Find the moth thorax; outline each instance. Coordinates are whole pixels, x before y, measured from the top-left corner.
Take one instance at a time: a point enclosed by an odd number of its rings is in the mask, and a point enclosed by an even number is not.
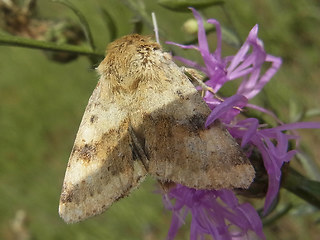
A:
[[[126,92],[136,90],[140,84],[146,81],[152,81],[159,79],[159,75],[161,75],[161,66],[164,60],[163,53],[159,44],[153,41],[148,37],[132,34],[134,35],[128,35],[121,38],[112,43],[108,46],[106,58],[102,61],[97,70],[105,79],[117,92],[125,91]]]

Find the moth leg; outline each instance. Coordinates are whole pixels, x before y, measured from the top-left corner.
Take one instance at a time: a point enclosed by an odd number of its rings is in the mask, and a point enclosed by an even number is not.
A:
[[[133,146],[136,151],[135,153],[137,154],[139,158],[142,162],[144,166],[148,173],[149,160],[143,149],[143,148],[136,135],[134,132],[133,128],[130,125],[129,127],[129,133],[130,135],[134,146]]]
[[[224,99],[218,96],[213,89],[205,84],[202,79],[203,78],[197,70],[190,68],[188,68],[182,67],[182,70],[186,76],[187,76],[190,81],[199,86],[204,90],[202,91],[208,91],[212,94],[213,94],[216,99],[222,102],[224,101]]]
[[[202,92],[202,97],[204,97],[205,91],[209,91],[214,97],[215,98],[221,102],[225,101],[224,100],[222,97],[218,96],[214,90],[210,87],[205,84],[201,79],[202,77],[197,70],[190,68],[181,67],[183,72],[187,76],[189,80],[195,84],[197,84],[203,89]],[[233,106],[233,108],[238,110],[242,113],[243,109],[239,107],[235,106]]]

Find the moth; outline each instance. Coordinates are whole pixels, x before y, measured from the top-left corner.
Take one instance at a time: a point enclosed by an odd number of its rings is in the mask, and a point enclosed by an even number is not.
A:
[[[108,45],[106,57],[97,68],[100,79],[90,98],[81,122],[69,160],[62,189],[59,208],[59,214],[68,223],[77,222],[101,213],[109,207],[116,201],[126,196],[137,187],[145,178],[148,173],[162,183],[178,183],[194,189],[219,189],[248,188],[255,176],[255,172],[251,164],[238,145],[218,120],[209,129],[204,127],[206,119],[211,112],[196,89],[183,72],[172,60],[171,55],[163,51],[158,43],[145,36],[134,34],[120,38]]]

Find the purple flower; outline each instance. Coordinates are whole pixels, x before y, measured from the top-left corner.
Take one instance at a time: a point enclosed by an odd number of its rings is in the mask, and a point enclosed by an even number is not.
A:
[[[217,37],[217,49],[212,53],[210,52],[202,19],[199,13],[194,9],[190,7],[198,23],[198,46],[192,45],[184,45],[168,42],[186,49],[195,49],[201,53],[205,66],[201,66],[190,60],[179,57],[174,57],[187,65],[205,73],[210,79],[205,83],[216,92],[227,82],[237,79],[242,79],[241,83],[235,95],[221,101],[208,91],[204,97],[204,99],[212,110],[206,122],[206,128],[217,119],[223,122],[233,137],[241,140],[241,146],[252,151],[253,147],[260,152],[268,175],[268,188],[264,208],[265,214],[279,191],[281,176],[281,168],[284,163],[290,161],[298,150],[288,150],[288,140],[297,140],[298,136],[294,134],[286,134],[282,131],[290,131],[300,128],[320,128],[320,123],[307,122],[303,123],[284,124],[271,112],[258,106],[248,104],[248,100],[256,96],[281,66],[281,58],[266,54],[261,40],[257,37],[258,25],[253,27],[244,43],[237,53],[233,56],[221,57],[221,28],[219,22],[211,18],[207,22],[215,25]],[[233,192],[229,190],[196,190],[179,185],[164,196],[164,201],[167,208],[173,211],[172,223],[167,239],[173,239],[188,213],[192,214],[190,239],[203,239],[206,234],[212,236],[216,239],[231,239],[237,236],[246,236],[250,230],[264,240],[261,221],[253,207],[248,204],[239,204]],[[236,117],[244,106],[269,114],[281,125],[277,127],[263,129],[264,125],[260,125],[257,119],[251,118],[239,121]],[[266,61],[271,66],[263,73],[261,69]],[[170,203],[175,198],[175,204]],[[249,157],[251,152],[246,152]]]
[[[240,204],[232,191],[224,190],[198,190],[185,187],[186,186],[178,185],[166,195],[164,195],[164,200],[165,206],[173,212],[172,223],[168,235],[167,240],[173,240],[178,230],[184,222],[184,219],[189,212],[192,214],[190,239],[204,239],[205,235],[210,235],[217,240],[230,240],[236,237],[242,237],[247,236],[249,229],[256,233],[256,235],[263,239],[265,238],[262,229],[262,224],[258,215],[254,208],[249,203]],[[175,205],[173,206],[170,200],[175,199]]]
[[[185,59],[181,57],[176,57],[176,59],[205,73],[210,79],[205,83],[217,92],[226,82],[241,78],[242,78],[242,82],[236,94],[240,94],[250,99],[259,93],[264,86],[272,77],[280,67],[282,62],[280,58],[267,54],[264,49],[262,41],[257,37],[258,29],[258,25],[255,25],[249,34],[245,42],[235,56],[221,57],[221,47],[222,37],[220,23],[214,19],[209,19],[208,23],[214,24],[216,28],[217,40],[217,49],[212,53],[210,53],[202,18],[198,12],[194,9],[190,7],[198,23],[198,38],[199,46],[191,45],[184,45],[168,42],[167,43],[176,45],[183,48],[190,49],[190,48],[198,50],[202,56],[205,64],[205,67],[200,66],[196,63],[190,60]],[[212,96],[209,92],[204,99],[212,105],[214,101],[218,105],[220,102]],[[271,67],[263,74],[261,74],[261,67],[266,62],[271,62]],[[249,54],[250,46],[252,50]]]
[[[264,212],[265,214],[268,210],[279,191],[281,176],[281,168],[284,163],[290,161],[297,152],[297,150],[292,150],[288,151],[288,144],[289,140],[296,140],[300,137],[296,135],[284,134],[282,131],[292,130],[306,128],[320,128],[320,122],[302,122],[282,125],[277,127],[266,129],[261,129],[257,119],[253,118],[249,118],[238,122],[234,125],[227,125],[227,127],[232,136],[242,140],[241,145],[243,148],[247,145],[256,147],[259,151],[261,153],[265,168],[268,174],[268,188],[264,208]]]

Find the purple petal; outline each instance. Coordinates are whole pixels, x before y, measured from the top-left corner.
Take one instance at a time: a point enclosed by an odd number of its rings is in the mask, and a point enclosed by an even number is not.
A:
[[[250,119],[245,119],[247,120],[246,123],[247,130],[244,134],[242,138],[241,147],[243,147],[249,143],[249,142],[254,136],[257,133],[259,124],[258,120],[254,118],[248,118]],[[237,125],[241,124],[241,122],[238,122]]]
[[[245,95],[249,99],[254,97],[258,93],[260,92],[263,87],[271,78],[276,72],[279,68],[281,64],[281,59],[266,54],[263,45],[262,41],[257,37],[258,27],[257,24],[250,32],[246,41],[232,60],[228,68],[227,67],[229,81],[241,77],[245,77],[242,82],[237,92],[239,94]],[[271,62],[272,66],[266,71],[264,75],[260,77],[261,67],[264,62]],[[252,53],[248,54],[251,45],[252,49],[253,47]]]
[[[248,43],[244,43],[240,49],[235,56],[233,56],[232,60],[227,70],[229,74],[229,78],[230,78],[230,74],[235,71],[235,70],[242,61],[243,63],[244,58],[249,50],[249,46],[250,47]]]
[[[242,107],[246,105],[247,101],[247,100],[244,96],[240,95],[233,95],[233,96],[228,98],[223,102],[216,107],[214,109],[210,114],[207,119],[205,125],[205,127],[207,127],[213,123],[216,119],[220,118],[226,113],[231,110],[234,110],[239,112],[239,110],[233,109],[234,106],[238,106]]]
[[[266,133],[270,132],[281,131],[291,130],[298,129],[315,128],[320,128],[320,122],[295,122],[297,123],[292,123],[286,124],[276,127],[268,129],[267,129],[261,130]]]
[[[205,235],[209,235],[216,239],[226,239],[231,240],[235,234],[229,231],[231,226],[237,227],[240,236],[246,235],[249,231],[254,232],[263,239],[265,239],[262,229],[262,224],[260,219],[254,208],[247,204],[240,204],[232,191],[226,190],[198,190],[192,189],[179,185],[175,189],[171,189],[168,195],[170,199],[175,198],[175,205],[179,204],[179,208],[173,207],[176,209],[173,213],[172,225],[167,239],[173,239],[175,236],[182,223],[186,216],[186,213],[191,213],[192,215],[190,238],[195,240],[200,239],[204,239]],[[175,215],[176,213],[180,214],[180,218]]]
[[[184,220],[186,217],[188,213],[188,210],[184,209],[179,210],[181,211],[173,211],[173,217],[172,215],[171,225],[169,231],[168,230],[167,240],[173,240],[175,237],[177,233],[181,226],[185,223]]]
[[[247,203],[243,204],[242,204],[241,208],[238,208],[245,217],[246,215],[246,220],[248,220],[249,224],[249,228],[247,229],[252,229],[260,238],[265,239],[265,237],[263,231],[263,226],[260,217],[256,211],[255,210],[253,206]]]
[[[232,124],[228,129],[233,137],[242,138],[242,147],[244,144],[252,144],[257,147],[262,155],[265,168],[267,171],[269,178],[268,190],[266,196],[264,211],[266,213],[278,193],[280,184],[281,174],[281,168],[284,162],[288,162],[298,152],[295,150],[288,151],[288,141],[291,139],[297,139],[298,136],[285,134],[280,131],[293,130],[300,128],[320,128],[320,122],[315,122],[297,123],[285,124],[274,128],[259,130],[257,128],[257,120],[251,119],[248,119],[241,121],[232,127]],[[276,140],[276,144],[272,139]]]
[[[200,14],[193,8],[188,8],[192,10],[193,14],[197,21],[198,25],[198,35],[199,49],[202,54],[206,56],[206,55],[210,55],[209,49],[207,41],[206,34],[204,27],[202,18]]]
[[[207,22],[215,25],[217,38],[217,45],[216,49],[214,53],[215,58],[219,61],[221,61],[221,57],[222,43],[222,35],[220,23],[216,20],[214,19],[210,19],[208,20],[207,21]]]
[[[268,184],[268,189],[265,200],[263,213],[264,213],[265,216],[271,206],[273,202],[278,194],[280,186],[279,181],[280,183],[280,179],[278,176],[274,176],[270,174],[269,173]]]
[[[176,60],[177,60],[191,67],[192,68],[194,68],[203,72],[206,73],[206,68],[205,68],[201,66],[197,63],[188,59],[186,59],[182,57],[178,56],[176,56],[172,57]]]
[[[219,55],[217,59],[215,58],[218,56],[214,56],[210,53],[208,44],[206,34],[203,23],[203,20],[199,13],[193,8],[188,8],[191,9],[197,21],[198,25],[198,36],[199,50],[205,63],[208,74],[210,77],[217,75],[216,72],[221,69],[224,71],[224,68],[225,64],[221,62],[221,58]],[[216,28],[220,29],[220,24],[216,21],[216,27]],[[214,22],[215,20],[211,19],[207,21],[212,21]],[[216,53],[220,53],[219,52],[218,48]],[[221,38],[221,33],[220,36]]]
[[[248,103],[246,106],[246,107],[254,109],[263,113],[267,114],[272,117],[275,121],[281,125],[284,124],[273,112],[259,106],[252,104]]]

